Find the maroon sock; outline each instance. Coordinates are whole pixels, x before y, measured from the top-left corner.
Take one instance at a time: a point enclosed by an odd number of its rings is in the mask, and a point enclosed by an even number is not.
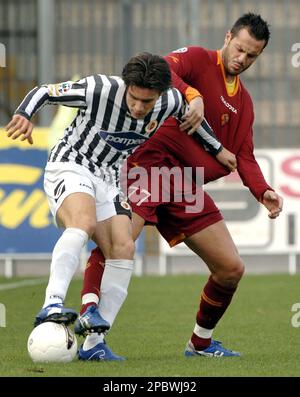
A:
[[[99,290],[104,270],[105,259],[100,249],[97,247],[92,251],[90,256],[87,262],[84,274],[83,287],[81,293],[81,299],[85,294],[92,293],[98,296],[100,295],[100,290]],[[81,314],[91,305],[95,304],[95,302],[89,302],[83,305],[82,305],[80,313]]]
[[[214,329],[216,325],[225,312],[231,301],[236,288],[227,288],[220,285],[210,276],[210,277],[203,290],[201,295],[200,306],[198,313],[197,311],[196,321],[199,326],[208,329]],[[211,344],[211,338],[202,338],[193,333],[191,340],[196,350],[203,350]]]

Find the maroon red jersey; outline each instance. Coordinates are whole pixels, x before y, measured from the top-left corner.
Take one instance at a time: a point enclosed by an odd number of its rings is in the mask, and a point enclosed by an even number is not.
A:
[[[253,136],[252,127],[254,118],[252,101],[247,91],[237,76],[235,90],[230,95],[227,91],[223,67],[219,53],[198,47],[189,47],[170,54],[167,59],[173,71],[174,85],[185,95],[187,90],[191,93],[190,86],[198,90],[203,96],[205,108],[205,117],[213,129],[217,137],[225,147],[237,156],[238,166],[238,171],[244,184],[248,187],[258,200],[267,189],[271,189],[266,182],[253,154]],[[214,181],[230,172],[223,166],[201,145],[194,138],[179,130],[177,121],[170,117],[151,139],[139,148],[128,160],[129,169],[140,166],[147,170],[151,181],[151,170],[155,167],[166,167],[170,169],[174,167],[204,167],[204,182]],[[144,188],[145,197],[141,196],[140,201],[132,203],[133,211],[143,217],[147,223],[156,224],[161,234],[173,245],[202,229],[223,218],[211,198],[204,192],[204,207],[198,214],[186,213],[186,201],[176,202],[171,199],[168,203],[151,201],[154,184],[149,185],[149,177]],[[157,180],[158,189],[162,190],[160,181]],[[171,184],[171,190],[175,191],[176,186]],[[134,187],[134,179],[128,183]]]
[[[203,96],[205,115],[207,120],[213,129],[217,137],[223,145],[237,156],[238,167],[238,171],[245,186],[246,185],[257,199],[260,199],[263,193],[270,188],[265,180],[253,154],[253,125],[254,117],[252,101],[248,92],[238,77],[235,89],[232,95],[228,93],[225,81],[225,74],[220,52],[209,50],[199,47],[187,47],[171,53],[166,58],[173,72],[173,84],[184,94],[189,86],[196,88]],[[224,175],[224,170],[218,175],[220,166],[213,162],[206,156],[208,169],[210,167],[216,168],[209,171],[211,175],[208,179],[215,179]],[[162,134],[157,133],[157,138],[163,139],[167,132],[166,128],[162,128]],[[170,145],[175,140],[167,139],[167,145]],[[172,121],[167,121],[164,127],[176,122]],[[189,157],[192,153],[187,153],[187,157]]]

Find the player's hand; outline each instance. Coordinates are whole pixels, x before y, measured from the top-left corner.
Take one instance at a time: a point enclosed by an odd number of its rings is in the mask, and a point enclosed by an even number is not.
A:
[[[23,116],[18,114],[13,116],[11,120],[4,129],[8,132],[7,136],[12,138],[14,140],[23,135],[20,140],[23,141],[27,139],[30,144],[33,144],[33,140],[31,135],[33,130],[34,125],[27,119]]]
[[[227,149],[223,147],[223,149],[216,155],[216,159],[222,164],[226,167],[232,172],[234,172],[235,171],[237,167],[237,163],[236,156],[228,150]]]
[[[187,113],[182,117],[183,121],[181,125],[180,126],[180,130],[183,131],[187,131],[187,135],[192,135],[199,127],[204,117],[204,104],[202,98],[198,96],[191,100],[189,104],[189,109]]]
[[[282,210],[283,206],[283,198],[276,193],[276,192],[269,190],[267,190],[263,195],[262,199],[262,203],[269,211],[269,215],[268,213],[269,218],[273,219],[277,218]]]

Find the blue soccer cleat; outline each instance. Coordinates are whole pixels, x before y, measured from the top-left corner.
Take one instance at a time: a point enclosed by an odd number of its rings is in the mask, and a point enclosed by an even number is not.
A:
[[[50,321],[58,323],[62,323],[66,325],[73,324],[76,319],[78,315],[76,311],[72,309],[68,308],[66,308],[61,304],[51,304],[41,310],[37,315],[34,322],[34,328],[42,323]]]
[[[85,335],[91,333],[102,333],[107,331],[110,329],[110,325],[107,321],[102,318],[96,305],[90,305],[86,310],[81,316],[79,316],[74,325],[74,330],[76,334],[81,335]]]
[[[201,356],[212,357],[229,357],[240,356],[242,355],[238,352],[232,351],[223,347],[221,343],[221,342],[215,340],[211,340],[211,345],[204,350],[200,351],[195,350],[193,344],[189,341],[185,349],[184,354],[187,357]]]
[[[79,360],[88,361],[124,361],[125,359],[124,357],[118,356],[110,350],[105,341],[103,343],[99,343],[94,347],[88,350],[83,350],[83,345],[82,345],[77,353],[78,358]]]

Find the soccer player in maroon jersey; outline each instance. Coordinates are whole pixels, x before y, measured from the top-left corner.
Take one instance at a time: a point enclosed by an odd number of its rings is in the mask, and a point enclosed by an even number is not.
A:
[[[283,200],[266,182],[253,153],[253,125],[254,117],[252,101],[249,94],[239,78],[239,74],[251,66],[267,45],[270,34],[267,23],[258,15],[248,13],[238,19],[230,31],[226,33],[224,44],[221,50],[214,51],[199,47],[183,48],[172,53],[166,57],[173,71],[173,83],[193,104],[192,117],[202,119],[204,102],[204,114],[222,144],[237,156],[237,169],[242,180],[258,201],[266,207],[272,220],[281,213]],[[134,239],[138,235],[145,223],[156,225],[159,231],[171,246],[183,242],[206,262],[211,274],[202,292],[194,330],[185,350],[185,356],[236,356],[240,354],[227,349],[218,342],[212,339],[213,330],[229,305],[244,271],[244,266],[225,224],[220,212],[208,194],[204,192],[204,208],[198,214],[186,212],[186,206],[192,204],[185,202],[152,203],[150,199],[137,203],[132,199]],[[191,114],[187,117],[183,126],[173,119],[169,119],[149,142],[138,149],[128,161],[129,169],[139,166],[147,170],[150,178],[150,171],[152,166],[182,167],[204,167],[204,183],[212,181],[230,173],[188,135],[180,134],[180,127],[188,128],[191,124]],[[89,259],[82,294],[83,302],[82,319],[90,304],[98,304],[101,267],[99,263],[105,262],[97,248]],[[93,344],[102,335],[92,334],[88,336]],[[113,315],[108,321],[113,322]],[[194,181],[193,190],[197,187]],[[128,182],[135,185],[133,180]]]

